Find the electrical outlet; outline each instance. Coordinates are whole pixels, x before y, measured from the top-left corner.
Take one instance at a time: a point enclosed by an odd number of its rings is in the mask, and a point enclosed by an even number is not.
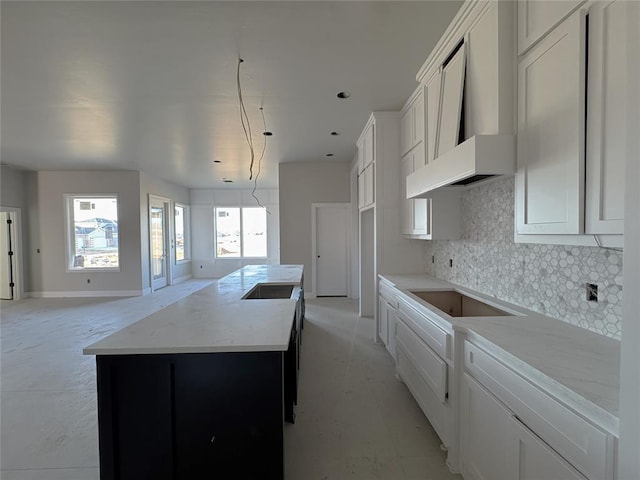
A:
[[[453,266],[453,259],[449,259],[449,265],[451,269]]]
[[[598,302],[598,288],[597,284],[586,283],[586,300],[592,302]]]

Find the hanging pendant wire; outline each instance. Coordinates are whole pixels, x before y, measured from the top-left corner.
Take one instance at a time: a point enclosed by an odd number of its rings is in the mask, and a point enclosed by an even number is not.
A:
[[[267,138],[266,134],[264,137],[263,149],[257,162],[257,172],[254,177],[253,169],[255,163],[255,151],[253,142],[251,126],[244,102],[240,77],[241,64],[245,61],[241,58],[238,58],[237,71],[237,89],[240,113],[240,118],[246,142],[247,142],[250,152],[249,180],[253,180],[253,186],[251,194],[256,201],[259,207],[264,208],[269,215],[271,214],[267,208],[262,203],[256,194],[258,184],[258,180],[261,173],[262,165],[262,161],[266,150]],[[259,109],[261,114],[264,128],[262,132],[267,132],[266,121],[262,105]]]

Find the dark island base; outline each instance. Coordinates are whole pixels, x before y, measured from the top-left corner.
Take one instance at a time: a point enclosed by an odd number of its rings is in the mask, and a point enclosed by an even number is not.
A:
[[[294,420],[297,347],[285,352],[268,352],[97,356],[100,463],[100,479],[107,480],[283,479],[284,474],[283,435],[285,412],[288,421]]]

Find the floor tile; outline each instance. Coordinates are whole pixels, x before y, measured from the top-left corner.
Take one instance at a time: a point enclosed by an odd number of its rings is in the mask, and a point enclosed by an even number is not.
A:
[[[396,379],[393,361],[383,345],[373,343],[373,320],[357,316],[357,301],[341,298],[309,300],[303,337],[299,396],[296,424],[285,426],[285,468],[287,480],[319,480],[366,479],[411,480],[417,479],[450,480],[462,478],[449,473],[445,464],[446,454],[440,450],[440,441],[404,384]],[[119,299],[34,299],[0,304],[2,326],[1,399],[1,476],[3,480],[95,480],[99,479],[95,387],[95,358],[81,355],[83,347],[203,287],[209,282],[193,281],[164,289],[144,297]]]
[[[2,470],[0,473],[1,480],[99,480],[99,468],[84,469],[80,468],[78,469],[40,469],[18,470]]]
[[[25,469],[86,467],[98,467],[97,428],[97,409],[95,392],[55,391],[26,391],[24,392],[3,392],[1,417],[2,427],[0,447],[1,447],[2,469]]]

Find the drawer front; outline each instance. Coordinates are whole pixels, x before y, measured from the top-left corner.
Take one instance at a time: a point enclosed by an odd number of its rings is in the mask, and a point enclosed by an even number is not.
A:
[[[399,317],[430,347],[439,355],[445,359],[452,359],[451,336],[424,316],[411,307],[401,301],[399,304]]]
[[[444,404],[440,402],[435,393],[425,381],[422,376],[415,367],[402,344],[398,343],[397,350],[397,371],[411,392],[436,432],[445,445],[449,445],[445,423],[447,408]]]
[[[380,282],[379,287],[379,295],[383,297],[387,302],[391,306],[396,309],[398,308],[398,303],[397,292],[394,288],[383,282]]]
[[[510,369],[486,352],[468,341],[465,341],[465,368],[513,411],[524,424],[586,476],[595,479],[613,479],[615,440],[613,436],[597,428]]]
[[[424,380],[435,393],[440,402],[445,402],[447,393],[447,364],[409,328],[401,321],[396,325],[397,332],[396,343],[402,346],[407,356]]]

